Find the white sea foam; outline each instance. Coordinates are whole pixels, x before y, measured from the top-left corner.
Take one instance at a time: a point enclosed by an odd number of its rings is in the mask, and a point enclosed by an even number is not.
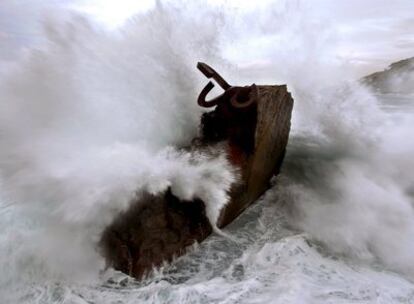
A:
[[[30,221],[31,234],[22,236],[21,251],[14,251],[13,236],[7,241],[1,259],[6,265],[10,249],[17,258],[26,261],[19,267],[11,263],[10,275],[21,276],[30,260],[35,264],[42,264],[44,272],[60,278],[73,279],[96,277],[103,264],[95,248],[101,231],[142,192],[159,193],[170,187],[174,194],[183,199],[202,198],[206,203],[208,216],[214,226],[221,209],[227,202],[227,192],[236,174],[224,156],[210,157],[182,151],[169,147],[186,145],[197,132],[200,112],[194,103],[197,86],[195,66],[198,59],[217,60],[213,53],[217,28],[203,20],[191,19],[185,9],[166,9],[160,7],[125,27],[122,32],[115,33],[99,32],[78,16],[63,24],[50,22],[45,25],[49,43],[44,49],[31,51],[23,62],[11,72],[4,76],[0,89],[2,96],[0,107],[0,164],[3,193],[15,208],[22,211],[20,221]],[[216,13],[212,12],[206,19],[217,20]],[[35,275],[32,279],[42,280]]]

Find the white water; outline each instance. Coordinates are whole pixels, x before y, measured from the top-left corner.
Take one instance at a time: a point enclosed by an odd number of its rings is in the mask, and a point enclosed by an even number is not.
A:
[[[221,12],[194,4],[176,7],[159,7],[145,15],[138,16],[117,33],[102,32],[77,17],[65,24],[49,22],[46,27],[49,43],[41,50],[33,51],[11,71],[3,76],[0,87],[0,166],[2,181],[0,224],[1,303],[181,303],[414,303],[414,272],[413,153],[413,96],[376,96],[354,82],[342,80],[356,78],[348,64],[335,58],[336,36],[302,2],[259,9],[245,15],[234,12]],[[102,274],[104,265],[93,246],[102,228],[142,190],[158,192],[171,185],[180,196],[187,198],[203,192],[216,214],[226,199],[225,191],[235,175],[223,159],[205,159],[201,156],[183,155],[168,146],[187,144],[196,132],[200,112],[195,105],[196,96],[205,81],[195,68],[196,61],[206,61],[219,70],[233,83],[287,83],[295,99],[292,131],[283,172],[265,198],[224,231],[236,236],[240,243],[214,236],[143,283],[138,283],[110,270]],[[247,68],[236,67],[222,56],[218,49],[226,50],[227,57],[236,58]],[[245,65],[249,62],[265,62],[260,69]],[[199,182],[206,174],[212,177],[211,183]]]

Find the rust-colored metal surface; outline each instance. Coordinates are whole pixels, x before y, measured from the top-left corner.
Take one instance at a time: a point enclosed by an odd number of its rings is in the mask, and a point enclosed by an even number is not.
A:
[[[286,86],[249,86],[243,87],[231,86],[212,68],[204,63],[198,63],[197,67],[207,78],[215,80],[223,89],[225,93],[207,102],[205,98],[215,84],[210,81],[198,96],[198,104],[203,107],[215,107],[213,111],[205,113],[201,116],[200,134],[191,149],[197,150],[223,143],[227,148],[225,153],[232,164],[240,169],[241,179],[232,185],[230,192],[230,201],[220,215],[218,226],[223,227],[229,223],[266,191],[272,176],[279,173],[288,139],[293,100]],[[132,204],[130,209],[116,219],[105,231],[101,240],[102,252],[109,265],[139,279],[154,267],[160,266],[164,261],[169,261],[185,252],[185,248],[196,242],[200,242],[212,232],[212,228],[206,216],[204,202],[197,200],[189,202],[181,201],[169,191],[161,195],[153,196],[148,194]]]
[[[256,117],[253,137],[253,145],[252,150],[243,150],[244,161],[240,164],[242,177],[241,183],[234,185],[230,196],[231,200],[223,211],[218,223],[218,227],[223,227],[232,221],[244,210],[261,196],[269,187],[270,179],[279,173],[281,168],[286,151],[290,128],[291,113],[293,108],[293,100],[285,85],[281,86],[258,86],[259,90],[258,104],[256,110]],[[229,142],[233,142],[230,138]]]
[[[258,92],[256,84],[249,86],[242,87],[238,86],[232,86],[227,83],[221,75],[212,68],[205,63],[199,62],[196,67],[209,79],[213,78],[220,86],[225,92],[217,97],[209,101],[205,100],[207,95],[214,87],[214,85],[210,80],[208,83],[203,89],[200,94],[198,98],[198,103],[201,107],[205,107],[207,108],[225,104],[230,103],[232,107],[236,109],[240,109],[247,108],[257,103]]]

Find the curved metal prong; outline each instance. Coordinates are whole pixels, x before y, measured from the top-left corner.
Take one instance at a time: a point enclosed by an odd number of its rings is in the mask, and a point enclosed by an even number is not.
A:
[[[208,65],[207,64],[202,62],[198,62],[197,64],[197,68],[209,79],[213,78],[220,86],[221,87],[225,90],[229,89],[231,86],[225,81],[221,75]]]
[[[242,108],[246,108],[250,106],[254,103],[257,102],[258,96],[258,91],[257,87],[255,84],[251,85],[253,86],[240,88],[231,98],[230,102],[233,107],[241,109]]]
[[[214,84],[210,81],[208,83],[203,89],[199,95],[198,100],[198,104],[202,107],[208,108],[211,107],[216,106],[218,102],[218,100],[222,95],[219,96],[215,98],[210,101],[206,101],[206,97],[209,92],[214,88]]]
[[[216,72],[215,70],[205,63],[201,62],[199,62],[197,63],[197,67],[208,79],[212,78]]]

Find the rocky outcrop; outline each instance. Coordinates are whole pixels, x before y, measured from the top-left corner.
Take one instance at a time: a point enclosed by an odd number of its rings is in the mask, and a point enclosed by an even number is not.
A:
[[[386,70],[379,72],[374,73],[367,76],[362,79],[362,83],[372,88],[376,91],[380,93],[405,93],[409,94],[414,93],[414,57],[406,59],[394,63],[389,66]]]
[[[284,156],[289,134],[293,100],[286,86],[257,86],[257,100],[253,105],[243,109],[231,107],[230,102],[219,103],[213,111],[205,113],[201,119],[200,136],[194,140],[190,150],[214,150],[215,144],[225,148],[222,153],[226,153],[228,160],[240,171],[240,179],[232,185],[229,192],[230,200],[221,213],[217,223],[218,227],[224,227],[234,219],[268,189],[270,178],[279,173]],[[202,200],[182,201],[175,196],[170,189],[161,195],[146,194],[133,203],[128,211],[120,215],[104,232],[101,242],[102,251],[109,265],[130,275],[139,278],[164,262],[184,253],[187,247],[206,238],[213,231],[212,226],[206,214],[206,205]]]

